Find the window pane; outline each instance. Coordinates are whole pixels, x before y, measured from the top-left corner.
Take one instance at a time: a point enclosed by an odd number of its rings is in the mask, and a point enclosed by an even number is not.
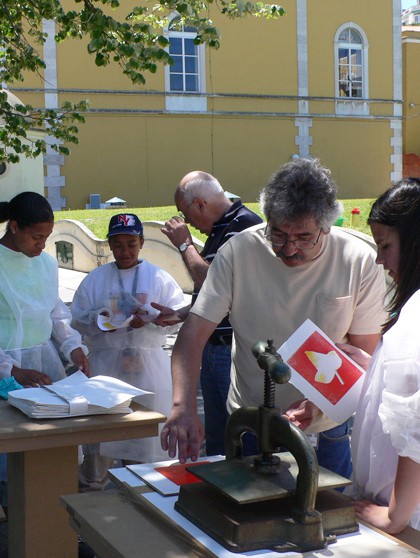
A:
[[[339,77],[340,81],[349,79],[348,78],[348,76],[349,70],[348,65],[340,65],[339,68]]]
[[[344,42],[346,43],[350,42],[349,39],[349,28],[346,29],[345,29],[340,33],[339,40],[340,42]]]
[[[180,38],[172,38],[172,36],[169,40],[169,52],[171,55],[174,54],[182,54],[182,39]]]
[[[362,81],[362,67],[360,66],[352,66],[351,77],[352,80],[355,80]]]
[[[197,33],[197,28],[191,26],[187,26],[182,29],[186,32],[190,32]]]
[[[354,29],[351,29],[350,32],[350,42],[353,43],[357,44],[361,44],[363,43],[362,38],[359,32]]]
[[[362,83],[360,82],[352,82],[352,97],[357,98],[362,98]]]
[[[357,50],[353,49],[351,51],[351,59],[352,65],[361,65],[362,63],[362,54],[361,50]]]
[[[349,82],[345,81],[346,82],[340,81],[339,86],[339,96],[342,97],[349,97],[350,95],[350,93]]]
[[[182,74],[170,74],[170,91],[183,91],[183,78]]]
[[[193,39],[185,39],[184,42],[185,54],[188,55],[197,55],[197,47],[194,43]]]
[[[194,75],[186,75],[185,82],[186,80],[186,91],[198,91],[198,76]]]
[[[171,67],[170,65],[170,72],[173,73],[182,73],[183,71],[183,60],[182,56],[172,56],[174,63]]]
[[[348,49],[344,49],[340,48],[339,51],[339,63],[342,64],[348,64]]]
[[[188,73],[198,73],[198,61],[197,57],[194,57],[189,56],[185,57],[185,72]]]

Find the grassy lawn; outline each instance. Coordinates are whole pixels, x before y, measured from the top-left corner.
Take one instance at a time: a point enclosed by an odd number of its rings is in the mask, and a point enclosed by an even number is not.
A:
[[[55,220],[68,219],[72,219],[80,221],[84,224],[99,238],[106,238],[109,220],[112,215],[121,212],[131,212],[137,214],[142,221],[164,221],[177,214],[176,206],[163,206],[161,207],[137,208],[125,208],[121,210],[114,209],[92,210],[77,210],[59,211],[55,212]],[[374,200],[372,199],[354,199],[352,200],[342,200],[344,211],[343,215],[344,219],[343,226],[361,231],[370,235],[370,230],[366,223],[370,208]],[[351,215],[351,210],[357,207],[360,211],[359,223],[352,228],[350,219]],[[258,203],[245,203],[249,208],[262,216]],[[206,237],[197,230],[192,229],[192,234],[204,242]]]

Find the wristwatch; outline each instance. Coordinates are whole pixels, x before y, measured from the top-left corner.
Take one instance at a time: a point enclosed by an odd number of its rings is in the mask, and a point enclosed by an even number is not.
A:
[[[190,244],[186,243],[182,243],[179,247],[179,250],[181,253],[185,252]]]

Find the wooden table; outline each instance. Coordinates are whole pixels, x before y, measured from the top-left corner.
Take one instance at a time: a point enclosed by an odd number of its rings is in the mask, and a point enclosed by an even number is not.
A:
[[[109,491],[69,495],[61,497],[70,515],[73,527],[101,558],[214,558],[214,554],[210,553],[198,543],[191,543],[179,529],[159,518],[159,514],[151,513],[125,492]],[[356,533],[346,546],[329,545],[328,549],[304,553],[293,553],[293,558],[319,558],[324,555],[333,558],[352,558],[359,556],[366,558],[413,558],[420,555],[415,547],[420,548],[420,539],[419,532],[407,527],[404,534],[411,538],[412,547],[402,540],[380,533],[380,538],[375,538],[376,529],[366,526],[360,533]],[[131,490],[140,494],[151,489],[145,487],[139,487]],[[254,551],[251,555],[256,557],[260,554]],[[289,552],[282,556],[290,557]],[[282,558],[280,552],[277,557]]]
[[[74,558],[78,555],[77,539],[76,535],[69,525],[68,515],[60,503],[60,496],[64,494],[72,494],[78,491],[78,445],[82,444],[154,436],[158,435],[158,424],[165,421],[165,416],[132,403],[133,413],[124,415],[99,415],[47,420],[37,420],[31,419],[5,401],[0,400],[0,453],[8,453],[9,525],[9,556],[15,558],[45,558],[49,557],[66,558]]]

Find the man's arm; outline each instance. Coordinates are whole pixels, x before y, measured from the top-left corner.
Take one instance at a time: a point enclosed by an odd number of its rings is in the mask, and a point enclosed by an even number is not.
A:
[[[370,355],[372,355],[381,337],[380,333],[375,334],[359,335],[349,334],[349,344],[359,348],[366,352]]]
[[[174,246],[179,249],[182,244],[187,244],[188,246],[186,250],[180,253],[188,272],[197,288],[201,288],[202,285],[206,277],[209,265],[200,255],[196,249],[193,243],[190,231],[184,221],[179,217],[176,216],[169,219],[161,229],[162,233],[165,234]]]
[[[176,309],[176,310],[166,306],[164,306],[154,302],[151,302],[151,306],[156,309],[160,311],[159,316],[152,322],[156,325],[164,327],[171,326],[185,321],[189,313],[191,307],[191,303],[181,308]]]
[[[203,436],[203,428],[197,413],[197,388],[203,348],[210,335],[216,328],[217,324],[190,312],[179,333],[173,350],[171,367],[173,388],[173,407],[171,415],[164,426],[161,435],[162,448],[168,452],[170,458],[175,458],[177,446],[179,463],[184,463],[189,456],[193,462],[197,460]]]
[[[185,251],[181,253],[182,258],[187,270],[193,281],[196,288],[201,288],[206,278],[209,267],[209,264],[202,258],[193,244],[190,244]]]

